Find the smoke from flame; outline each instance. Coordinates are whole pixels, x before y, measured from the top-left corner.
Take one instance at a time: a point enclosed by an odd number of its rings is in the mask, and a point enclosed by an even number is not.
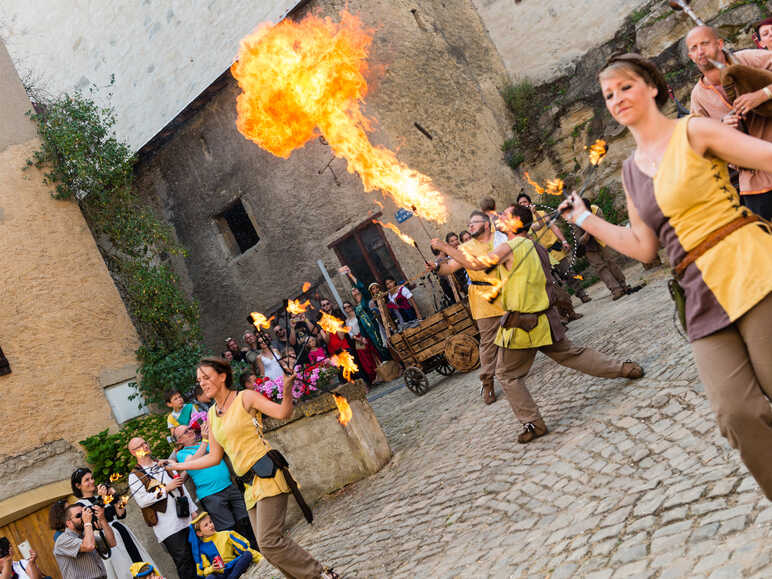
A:
[[[390,230],[396,234],[402,241],[410,245],[416,246],[415,242],[409,235],[402,233],[400,229],[394,224],[390,222],[385,223],[373,218],[372,222],[380,225]]]
[[[332,333],[341,332],[348,333],[351,329],[345,326],[343,321],[325,312],[320,311],[321,317],[317,324],[326,332],[332,334]]]
[[[341,425],[346,426],[350,421],[353,415],[352,410],[346,398],[340,395],[333,393],[333,397],[339,412],[338,416],[338,420]]]
[[[269,329],[271,320],[274,320],[274,315],[267,319],[264,314],[257,312],[252,312],[250,315],[253,321],[253,325],[259,329]]]
[[[304,313],[311,305],[309,300],[307,300],[303,303],[300,303],[300,300],[293,300],[289,299],[286,309],[289,313],[293,314],[297,314]]]
[[[342,350],[341,352],[331,357],[331,362],[342,370],[344,379],[350,382],[352,374],[358,371],[358,367],[351,353],[346,350]]]
[[[367,93],[367,58],[373,31],[366,30],[356,16],[343,10],[340,23],[310,14],[299,22],[286,19],[276,25],[265,23],[241,42],[238,61],[230,68],[242,91],[237,100],[237,128],[246,137],[277,157],[288,158],[292,151],[303,146],[320,132],[336,155],[346,159],[348,171],[359,173],[366,191],[379,189],[389,195],[399,207],[415,207],[414,214],[443,224],[447,218],[447,210],[442,194],[433,188],[431,179],[400,162],[391,150],[370,144],[367,134],[372,125],[361,111],[360,105]]]

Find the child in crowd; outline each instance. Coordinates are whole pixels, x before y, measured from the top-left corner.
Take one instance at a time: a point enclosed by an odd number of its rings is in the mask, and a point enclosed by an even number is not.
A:
[[[198,407],[194,404],[186,404],[182,395],[178,390],[170,390],[165,393],[165,400],[167,407],[171,408],[172,412],[167,417],[167,425],[172,435],[175,428],[181,425],[189,425],[192,413],[199,411]]]
[[[249,543],[243,536],[232,530],[216,531],[211,518],[206,511],[202,511],[191,523],[189,533],[189,540],[196,565],[198,576],[210,579],[236,579],[246,572],[251,563],[260,561],[262,557],[260,553],[250,548]]]
[[[240,374],[239,379],[240,389],[242,390],[247,389],[254,390],[256,386],[257,376],[254,372],[250,371],[245,371]]]
[[[206,412],[212,404],[211,399],[207,397],[204,393],[202,388],[200,385],[196,385],[194,395],[196,399],[197,405],[201,410],[201,411]]]
[[[131,565],[130,570],[132,579],[164,579],[154,568],[152,564],[145,562],[138,562]]]
[[[320,361],[325,359],[327,356],[326,351],[322,347],[317,345],[317,341],[315,336],[309,336],[307,345],[308,353],[308,357],[311,364],[314,364]]]

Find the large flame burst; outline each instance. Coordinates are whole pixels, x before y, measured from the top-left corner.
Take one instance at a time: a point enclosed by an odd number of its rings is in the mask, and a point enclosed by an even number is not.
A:
[[[261,329],[269,329],[271,326],[271,321],[274,319],[274,315],[267,319],[264,314],[257,312],[252,312],[250,315],[256,328]]]
[[[559,178],[545,180],[545,186],[543,187],[533,180],[531,178],[528,172],[524,172],[525,178],[538,194],[546,194],[558,196],[562,195],[564,186],[563,180]]]
[[[288,158],[292,151],[301,147],[320,132],[336,155],[347,159],[349,172],[360,174],[366,191],[379,189],[388,194],[399,207],[412,207],[419,216],[443,224],[447,218],[447,209],[442,195],[433,188],[430,178],[409,168],[398,160],[392,151],[370,143],[366,133],[373,129],[359,107],[367,92],[367,58],[373,32],[365,29],[358,17],[343,11],[339,23],[310,14],[298,23],[287,18],[276,25],[262,23],[254,33],[242,40],[238,60],[230,69],[243,92],[237,99],[237,128],[246,137],[276,156]]]
[[[331,334],[338,332],[348,333],[351,329],[349,327],[345,326],[343,321],[336,317],[326,313],[327,312],[320,311],[321,317],[318,322],[319,325],[326,333]]]
[[[341,369],[345,380],[350,382],[352,374],[356,373],[358,371],[358,367],[351,353],[347,350],[342,350],[337,354],[332,356],[330,360],[333,364]]]
[[[350,421],[353,416],[353,412],[346,398],[343,396],[333,393],[333,397],[339,412],[338,416],[338,420],[341,425],[346,426]]]
[[[295,300],[289,299],[286,309],[290,314],[300,314],[305,312],[311,305],[309,300],[304,301],[306,302],[301,303],[299,299]]]

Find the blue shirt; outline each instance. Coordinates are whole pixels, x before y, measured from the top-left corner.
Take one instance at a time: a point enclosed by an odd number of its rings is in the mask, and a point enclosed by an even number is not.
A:
[[[199,499],[221,491],[228,487],[231,483],[230,474],[227,466],[224,460],[221,460],[219,464],[205,469],[187,471],[193,481],[196,488],[196,493]],[[178,462],[185,462],[186,459],[196,453],[200,446],[200,443],[196,445],[185,447],[177,452]]]

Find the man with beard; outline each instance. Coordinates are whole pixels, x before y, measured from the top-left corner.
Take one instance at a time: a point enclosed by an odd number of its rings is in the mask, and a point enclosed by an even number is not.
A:
[[[703,74],[691,92],[691,113],[716,119],[739,130],[745,129],[749,135],[772,142],[772,120],[755,113],[754,109],[772,98],[772,84],[759,90],[741,95],[731,104],[721,84],[720,71],[715,64],[740,64],[772,72],[772,52],[765,50],[744,50],[729,54],[723,47],[723,42],[712,27],[700,26],[692,29],[685,38],[689,57]],[[739,181],[742,204],[766,219],[772,219],[772,173],[739,168]]]
[[[86,508],[79,504],[75,503],[66,508],[65,515],[65,530],[56,540],[53,552],[64,579],[104,579],[107,575],[107,571],[97,550],[95,531],[95,520],[98,528],[102,530],[105,540],[110,547],[116,547],[116,541],[112,530],[105,517],[104,508],[97,506]]]
[[[498,320],[505,313],[497,299],[492,305],[483,297],[484,291],[490,287],[489,275],[482,271],[466,270],[470,280],[468,295],[471,313],[477,324],[480,335],[480,344],[479,348],[481,369],[480,375],[482,400],[488,405],[496,401],[494,389],[494,379],[496,368],[497,348],[494,341],[498,328]],[[472,239],[460,245],[458,249],[475,257],[485,256],[494,249],[494,234],[491,228],[491,219],[485,212],[477,210],[471,213],[468,226]],[[449,275],[461,269],[462,265],[453,258],[444,263],[436,263],[432,269],[439,275]]]

